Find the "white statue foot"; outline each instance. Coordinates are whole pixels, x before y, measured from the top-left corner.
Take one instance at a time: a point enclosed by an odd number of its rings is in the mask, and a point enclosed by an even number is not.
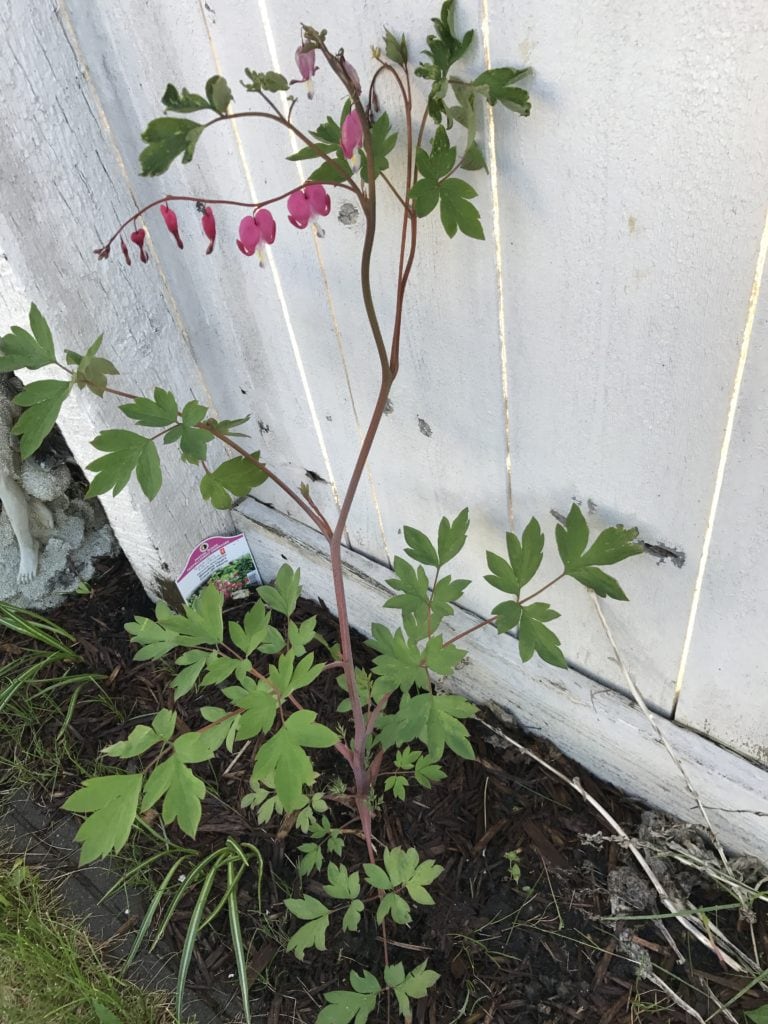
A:
[[[38,567],[38,563],[39,545],[34,540],[31,546],[25,546],[20,549],[20,564],[17,579],[20,584],[24,584],[28,583],[37,575]]]
[[[47,531],[52,531],[54,528],[54,517],[51,511],[45,503],[39,499],[33,498],[31,502],[34,512],[41,526]]]

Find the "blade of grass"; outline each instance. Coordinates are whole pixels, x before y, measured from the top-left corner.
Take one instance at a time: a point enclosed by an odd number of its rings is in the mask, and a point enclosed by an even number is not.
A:
[[[125,963],[126,969],[130,966],[142,945],[147,935],[165,893],[172,881],[178,868],[185,858],[179,858],[169,870],[164,877],[153,896],[148,906],[133,942]]]
[[[247,969],[247,958],[243,943],[237,895],[237,885],[240,876],[235,874],[235,863],[230,859],[227,863],[228,901],[228,912],[231,938],[236,961],[238,977],[243,1007],[243,1013],[246,1024],[251,1024],[249,989]]]
[[[201,925],[201,930],[207,928],[216,918],[228,902],[230,893],[229,882],[223,895],[219,899],[212,910],[208,914]],[[246,868],[241,865],[237,868],[234,881],[236,891],[240,880]],[[231,863],[231,858],[224,856],[219,867],[226,866],[228,870]]]
[[[197,938],[200,928],[200,924],[219,866],[218,862],[208,873],[200,890],[187,930],[180,960],[176,991],[176,1012],[178,1017],[182,1018],[183,1006],[183,998],[186,986],[186,982]]]
[[[263,914],[262,903],[262,889],[264,862],[261,852],[254,844],[247,842],[241,845],[230,836],[227,840],[227,845],[231,848],[235,850],[244,862],[251,866],[249,861],[245,852],[245,848],[249,849],[257,861],[258,867],[257,898],[259,914]]]
[[[210,854],[192,869],[172,900],[164,915],[160,926],[149,950],[154,950],[162,938],[179,904],[188,890],[194,885],[199,876],[212,861],[219,861],[223,851],[219,849]],[[211,870],[215,874],[219,868],[218,862]]]

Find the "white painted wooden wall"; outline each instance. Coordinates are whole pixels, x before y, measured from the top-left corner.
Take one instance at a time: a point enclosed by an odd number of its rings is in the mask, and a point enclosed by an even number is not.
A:
[[[433,531],[440,516],[471,506],[471,539],[457,570],[479,580],[468,595],[467,610],[485,615],[495,596],[482,581],[485,551],[536,513],[547,526],[577,498],[596,528],[616,522],[639,526],[643,540],[684,553],[684,565],[640,557],[618,568],[631,604],[605,604],[604,613],[620,654],[651,705],[662,714],[768,765],[768,672],[761,644],[768,619],[768,300],[764,284],[768,187],[768,8],[759,0],[683,4],[560,0],[458,0],[458,26],[481,29],[470,70],[492,63],[531,64],[533,113],[526,121],[500,110],[484,127],[492,174],[477,183],[488,242],[446,241],[436,220],[424,221],[405,323],[402,371],[350,524],[349,544],[384,565],[400,550],[403,522]],[[239,0],[109,0],[1,0],[0,80],[5,111],[0,129],[0,308],[3,324],[20,321],[30,300],[38,301],[66,345],[84,345],[100,332],[130,386],[168,385],[211,404],[221,417],[253,413],[256,439],[267,459],[297,485],[309,471],[323,478],[312,493],[329,513],[345,486],[375,394],[375,358],[354,279],[363,223],[339,221],[340,195],[322,238],[295,231],[280,214],[277,241],[263,272],[233,246],[240,213],[220,214],[217,253],[207,258],[195,213],[176,207],[187,246],[180,254],[156,213],[149,218],[151,264],[96,263],[90,251],[131,209],[167,192],[258,200],[302,181],[302,167],[285,162],[289,141],[241,120],[205,134],[194,162],[156,180],[138,177],[139,130],[157,114],[167,81],[199,91],[210,73],[227,75],[243,108],[250,98],[236,87],[244,66],[292,73],[300,21],[322,24],[365,77],[370,47],[385,22],[418,49],[439,3]],[[121,540],[147,583],[176,572],[199,537],[228,525],[197,497],[195,473],[168,460],[173,483],[149,509],[132,491],[107,505]],[[626,690],[617,656],[588,594],[568,584],[554,595],[565,649],[576,672]],[[119,422],[115,409],[84,397],[62,424],[82,463],[94,458],[87,442],[100,426]],[[385,323],[391,318],[395,238],[384,223],[375,280]],[[325,71],[296,116],[311,127],[340,105],[339,91]],[[290,510],[280,492],[266,487],[261,496],[282,513]],[[391,118],[402,124],[393,93],[381,90]]]

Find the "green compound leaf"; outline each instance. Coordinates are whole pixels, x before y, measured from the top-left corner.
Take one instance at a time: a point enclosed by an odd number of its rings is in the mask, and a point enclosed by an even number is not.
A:
[[[370,886],[386,893],[380,902],[377,917],[379,924],[388,915],[397,923],[409,925],[411,918],[410,910],[406,901],[394,890],[405,890],[414,902],[423,905],[434,905],[434,900],[425,887],[431,884],[444,870],[432,860],[426,860],[420,863],[418,852],[415,848],[404,849],[398,847],[385,849],[383,855],[384,865],[364,864],[362,869]]]
[[[510,110],[523,116],[529,116],[531,108],[530,98],[527,90],[518,87],[513,84],[530,73],[530,68],[519,69],[508,67],[500,67],[484,71],[472,82],[472,86],[483,95],[492,107],[498,102]]]
[[[424,533],[410,526],[404,526],[403,533],[407,546],[404,552],[412,559],[425,565],[440,567],[440,560],[435,546]]]
[[[349,977],[351,990],[338,990],[325,993],[326,1005],[320,1012],[316,1020],[316,1024],[365,1024],[370,1014],[374,1012],[381,989],[378,980],[366,970],[362,975],[352,971]]]
[[[480,240],[485,238],[480,219],[479,212],[470,200],[477,196],[476,190],[466,182],[457,178],[449,178],[441,183],[439,192],[441,220],[446,234],[451,238],[455,236],[457,229],[469,237]]]
[[[210,109],[210,103],[206,98],[198,94],[190,93],[186,88],[182,88],[181,93],[174,84],[169,83],[166,88],[161,101],[166,111],[171,111],[175,113],[193,113],[200,110]]]
[[[140,152],[141,175],[146,176],[158,176],[166,171],[177,157],[181,156],[183,164],[190,162],[194,154],[195,147],[204,127],[196,122],[183,118],[173,118],[166,117],[151,120],[140,138],[149,144]]]
[[[31,304],[29,316],[32,334],[18,326],[12,326],[9,333],[0,339],[0,372],[12,372],[20,368],[39,369],[56,361],[51,331],[46,321],[35,304]]]
[[[474,753],[468,738],[468,731],[461,720],[476,715],[476,707],[464,698],[447,694],[423,693],[411,698],[404,697],[397,712],[390,715],[382,715],[379,719],[380,727],[377,738],[384,750],[393,745],[402,745],[418,739],[427,746],[430,761],[440,761],[446,745],[458,755],[469,760],[474,759]]]
[[[381,924],[388,915],[394,922],[405,926],[409,926],[412,919],[410,909],[407,903],[398,893],[393,892],[389,892],[381,899],[376,915],[377,924]]]
[[[582,568],[573,568],[567,574],[589,589],[593,590],[598,596],[611,598],[618,600],[626,601],[629,599],[616,579],[597,567],[586,567]]]
[[[161,812],[163,821],[167,826],[177,820],[180,829],[192,838],[195,837],[202,815],[202,802],[206,793],[206,786],[192,771],[177,754],[173,754],[155,768],[146,783],[141,809],[142,813],[151,808],[160,798],[164,797]]]
[[[436,763],[430,758],[426,756],[422,756],[417,762],[414,768],[414,776],[417,782],[424,788],[430,789],[434,783],[442,781],[447,777],[445,771]]]
[[[447,111],[444,100],[447,90],[449,69],[467,52],[474,38],[474,32],[470,29],[460,40],[454,33],[453,24],[454,0],[447,0],[442,4],[440,17],[431,19],[436,33],[427,37],[427,49],[423,52],[426,58],[415,70],[416,75],[433,82],[428,100],[428,111],[433,120],[439,123]]]
[[[374,172],[376,177],[389,168],[387,156],[395,148],[397,141],[397,133],[391,131],[390,119],[384,111],[371,127],[370,132],[374,163]],[[364,182],[368,181],[367,157],[364,148],[361,152],[361,177]]]
[[[268,478],[266,473],[251,460],[258,460],[260,452],[255,451],[250,459],[243,456],[237,456],[223,463],[213,471],[205,473],[199,484],[202,497],[218,509],[229,509],[232,505],[232,496],[240,498],[247,496],[251,491],[265,482]]]
[[[373,623],[371,629],[372,635],[366,644],[380,653],[374,658],[373,672],[386,681],[387,688],[393,690],[399,688],[406,692],[416,683],[422,686],[426,684],[425,668],[423,664],[422,652],[414,641],[406,638],[400,628],[393,633],[380,623]]]
[[[291,936],[286,947],[286,952],[294,952],[298,960],[303,960],[305,951],[309,948],[315,948],[321,951],[326,949],[326,933],[329,922],[329,910],[321,902],[308,894],[299,899],[293,899],[289,898],[284,901],[287,909],[298,918],[307,922]]]
[[[556,526],[556,540],[565,573],[603,597],[609,597],[619,600],[628,600],[623,590],[614,578],[600,570],[596,566],[613,564],[643,552],[643,545],[637,542],[638,529],[626,529],[620,525],[607,528],[600,533],[588,549],[589,529],[585,518],[579,507],[574,502],[564,524]]]
[[[232,101],[233,98],[231,90],[225,78],[219,75],[215,75],[208,79],[205,88],[207,100],[211,108],[217,113],[221,115],[225,115],[228,107]]]
[[[264,603],[269,607],[289,618],[295,610],[297,602],[301,592],[300,570],[294,570],[285,563],[280,569],[271,585],[266,585],[258,588],[258,593]]]
[[[465,544],[470,521],[468,508],[463,508],[452,522],[446,516],[441,519],[438,529],[438,538],[437,551],[441,566],[446,564],[459,554]]]
[[[197,647],[201,645],[217,645],[223,642],[223,623],[222,619],[223,597],[213,584],[208,584],[182,613],[175,613],[162,601],[155,606],[155,620],[140,616],[125,626],[126,630],[141,649],[133,656],[136,661],[155,660],[168,654],[176,647]],[[177,664],[192,665],[202,658],[208,659],[210,652],[193,652],[190,658],[179,658]]]
[[[300,810],[307,801],[302,790],[314,782],[316,774],[311,761],[304,748],[322,748],[331,746],[338,742],[338,736],[331,730],[316,721],[316,712],[303,710],[294,713],[286,720],[279,731],[261,746],[254,762],[252,777],[253,789],[261,781],[273,781],[276,793],[286,812]]]
[[[388,59],[394,63],[404,66],[408,63],[408,49],[404,33],[399,38],[390,30],[385,28],[384,42],[385,44],[385,52]]]
[[[468,171],[474,171],[483,169],[488,171],[487,163],[481,147],[476,141],[472,141],[468,146],[464,154],[460,163],[461,168]]]
[[[246,740],[267,732],[272,728],[277,714],[277,703],[274,693],[262,683],[256,684],[251,680],[246,680],[241,687],[225,687],[222,692],[235,706],[244,709],[238,721],[237,740]]]
[[[99,433],[92,443],[95,448],[108,453],[86,466],[95,474],[88,490],[86,497],[98,496],[109,491],[116,495],[122,491],[134,473],[146,497],[152,500],[158,492],[162,483],[162,473],[158,454],[153,440],[128,430],[106,430]]]
[[[392,792],[395,798],[400,800],[404,800],[406,796],[406,792],[408,785],[408,780],[402,776],[393,775],[386,778],[384,788],[386,792]]]
[[[520,587],[526,586],[534,577],[540,567],[543,558],[544,536],[537,519],[533,517],[523,531],[521,540],[513,533],[507,533],[506,537],[507,549],[510,562],[514,569],[519,581]]]
[[[126,759],[140,756],[157,744],[170,739],[175,729],[176,713],[164,709],[155,716],[151,725],[136,725],[127,738],[104,748],[102,752],[108,756]]]
[[[273,71],[258,73],[246,68],[244,72],[249,81],[241,83],[248,92],[276,92],[288,90],[289,86],[288,80],[282,75]]]
[[[307,181],[328,184],[339,184],[350,179],[353,175],[353,171],[347,160],[337,157],[332,165],[324,162],[309,175]]]
[[[336,899],[349,900],[358,899],[360,892],[360,877],[357,871],[350,874],[347,868],[342,864],[329,863],[327,872],[328,880],[327,884],[323,886],[325,892],[331,897]]]
[[[14,402],[25,409],[12,428],[12,433],[21,438],[20,451],[22,459],[26,459],[36,451],[54,427],[64,401],[69,394],[72,386],[71,381],[49,380],[39,380],[28,385],[15,397]]]
[[[86,779],[81,788],[70,796],[63,806],[65,810],[87,814],[86,820],[80,827],[75,837],[82,845],[80,856],[80,866],[85,865],[120,850],[127,841],[136,816],[142,783],[142,774],[122,775]]]
[[[440,976],[437,972],[427,969],[426,959],[412,971],[405,975],[403,964],[392,965],[385,970],[385,981],[395,994],[400,1012],[406,1020],[411,1020],[411,1014],[410,1001],[422,998],[427,994],[428,989],[436,983]]]
[[[97,355],[103,340],[102,334],[89,347],[83,355],[66,349],[66,357],[67,363],[76,366],[72,379],[73,383],[81,389],[87,388],[99,397],[103,396],[108,384],[107,378],[118,374],[119,372],[112,362]]]
[[[337,144],[325,143],[318,142],[313,145],[304,146],[298,151],[287,156],[286,159],[290,161],[303,161],[317,158],[323,155],[327,155],[337,150]]]
[[[198,464],[206,458],[208,445],[213,441],[213,435],[204,429],[179,423],[168,430],[164,435],[163,440],[166,445],[178,442],[182,455],[182,460],[194,464]]]
[[[537,520],[532,518],[523,532],[521,540],[513,532],[506,533],[506,541],[508,560],[490,551],[486,553],[488,566],[492,574],[484,577],[495,588],[519,598],[521,589],[535,576],[541,564],[543,556],[544,536]],[[506,617],[504,621],[509,621],[509,616],[514,617],[513,602],[507,602],[503,606]],[[512,628],[518,623],[514,620],[511,625],[505,625],[504,630]]]
[[[224,743],[231,724],[230,719],[209,726],[198,731],[185,733],[176,738],[174,745],[175,754],[183,764],[199,763],[209,761],[217,749]]]
[[[175,423],[179,414],[177,402],[172,393],[156,386],[153,393],[153,399],[140,397],[129,403],[119,406],[122,412],[142,426],[152,428],[164,427]]]
[[[308,685],[316,679],[324,670],[324,664],[315,662],[314,654],[307,654],[297,662],[292,651],[287,654],[281,655],[276,664],[274,661],[270,664],[268,678],[278,692],[285,698],[295,691]]]
[[[350,903],[342,918],[342,931],[354,932],[358,930],[364,909],[364,905],[362,901],[358,899],[354,899]]]
[[[440,199],[440,187],[438,182],[429,178],[421,178],[411,189],[409,195],[413,202],[416,215],[421,218],[428,216],[436,207]]]
[[[47,353],[52,360],[54,357],[54,349],[52,333],[46,320],[33,302],[30,307],[29,318],[31,329],[37,345],[41,351]]]
[[[400,556],[395,556],[393,567],[397,575],[386,581],[390,587],[401,592],[385,601],[385,607],[400,609],[410,637],[414,640],[421,639],[434,632],[444,620],[452,615],[454,604],[459,601],[468,585],[468,580],[454,580],[451,576],[440,577],[430,595],[428,578],[422,566],[415,567]]]
[[[426,643],[422,653],[424,663],[428,669],[438,675],[446,676],[450,675],[464,658],[467,652],[453,644],[444,644],[442,636],[432,636]]]
[[[274,627],[269,626],[271,615],[262,601],[257,601],[246,614],[241,624],[230,620],[229,627],[230,637],[235,645],[248,657],[255,649],[266,650],[263,645],[273,640]],[[283,645],[282,638],[278,633],[277,638],[279,642],[278,651]]]
[[[582,556],[587,546],[589,535],[589,529],[585,517],[576,503],[572,504],[564,525],[559,524],[556,528],[556,539],[559,553],[566,572],[571,566],[582,564]]]
[[[518,641],[521,660],[525,662],[531,659],[535,652],[545,661],[557,667],[566,668],[567,663],[560,646],[560,639],[543,624],[560,616],[549,605],[543,602],[523,606],[519,622]]]

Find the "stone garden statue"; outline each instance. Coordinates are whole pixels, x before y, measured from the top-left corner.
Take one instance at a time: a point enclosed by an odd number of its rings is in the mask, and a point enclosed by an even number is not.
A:
[[[113,552],[114,538],[98,503],[84,501],[84,489],[67,467],[64,454],[50,445],[22,464],[12,426],[21,410],[12,402],[19,387],[10,374],[0,374],[0,517],[0,599],[23,607],[50,608],[60,603],[69,592],[93,575],[93,558]]]
[[[20,484],[20,459],[11,432],[17,410],[12,401],[14,390],[9,380],[4,378],[0,384],[0,499],[17,541],[20,556],[17,580],[19,584],[27,584],[37,575],[38,567],[39,543],[33,536],[31,519],[33,515],[37,517],[44,530],[51,531],[54,526],[53,515],[44,503],[38,499],[25,494]]]

